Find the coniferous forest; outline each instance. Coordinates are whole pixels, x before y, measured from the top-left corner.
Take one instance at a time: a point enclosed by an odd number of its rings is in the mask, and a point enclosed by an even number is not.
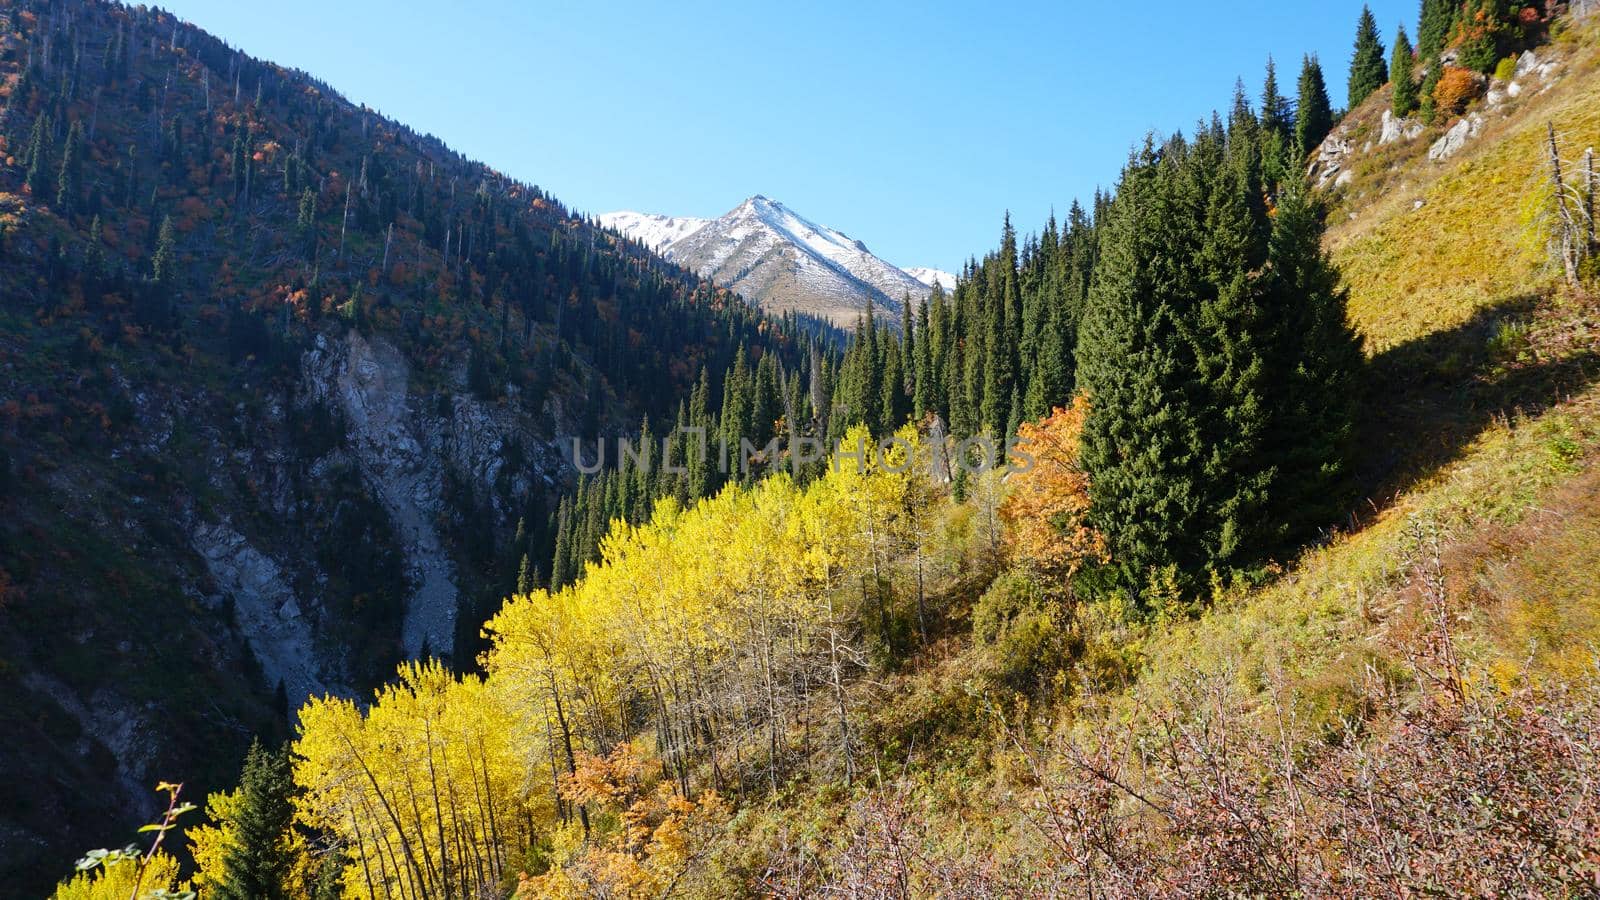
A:
[[[1393,33],[1369,8],[1350,9],[1350,60],[1240,60],[1237,88],[1189,125],[1153,122],[1106,184],[1035,226],[1002,216],[997,243],[899,306],[867,304],[853,328],[761,308],[714,279],[299,72],[257,59],[159,9],[95,0],[13,0],[0,6],[0,760],[0,894],[60,898],[859,897],[1212,896],[1587,896],[1600,881],[1600,714],[1593,683],[1600,623],[1600,260],[1594,144],[1600,143],[1600,19],[1591,3],[1427,0]]]

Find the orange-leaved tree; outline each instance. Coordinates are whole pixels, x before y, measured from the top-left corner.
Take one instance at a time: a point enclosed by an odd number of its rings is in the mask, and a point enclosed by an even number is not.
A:
[[[1089,479],[1080,464],[1081,431],[1089,409],[1089,400],[1080,393],[1069,408],[1057,408],[1041,421],[1020,425],[1015,457],[1018,464],[1000,513],[1007,526],[1007,544],[1014,560],[1032,565],[1049,574],[1068,578],[1088,562],[1104,562],[1107,558],[1105,537],[1089,525]]]

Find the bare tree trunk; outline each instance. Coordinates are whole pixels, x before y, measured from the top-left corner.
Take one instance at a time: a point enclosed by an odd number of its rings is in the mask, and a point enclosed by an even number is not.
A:
[[[343,251],[344,247],[353,187],[353,183],[347,181],[347,188],[341,223],[341,229],[338,256],[337,258],[341,263],[343,259]]]
[[[569,774],[575,774],[576,770],[575,757],[569,725],[566,718],[560,696],[552,676],[550,686],[551,695],[562,735],[568,767]],[[586,840],[590,833],[590,825],[585,804],[579,804],[577,809]]]
[[[1591,147],[1586,150],[1583,163],[1585,187],[1584,192],[1584,210],[1587,228],[1587,241],[1586,256],[1592,258],[1600,253],[1600,245],[1597,240],[1595,214],[1596,196],[1600,191],[1600,179],[1597,175],[1595,167],[1595,150]]]
[[[1547,124],[1549,158],[1556,209],[1559,247],[1558,251],[1568,285],[1574,288],[1579,287],[1577,236],[1580,232],[1572,210],[1567,186],[1564,180],[1555,129],[1552,122]]]

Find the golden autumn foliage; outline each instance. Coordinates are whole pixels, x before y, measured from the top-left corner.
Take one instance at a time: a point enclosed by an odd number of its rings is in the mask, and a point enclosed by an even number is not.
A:
[[[1032,465],[1011,475],[1008,493],[1000,512],[1007,526],[1008,548],[1014,557],[1054,576],[1071,576],[1087,562],[1106,560],[1106,539],[1086,523],[1090,504],[1089,480],[1079,463],[1082,428],[1089,409],[1087,398],[1080,394],[1069,408],[1058,408],[1038,423],[1024,423],[1019,427],[1017,451],[1031,457]]]
[[[301,709],[295,773],[304,824],[336,836],[352,859],[343,876],[347,896],[458,896],[521,880],[523,896],[584,896],[601,885],[610,896],[655,896],[677,879],[728,815],[718,789],[751,781],[776,789],[792,756],[795,730],[832,742],[848,781],[860,748],[845,686],[867,663],[861,623],[885,615],[887,567],[920,539],[915,524],[933,498],[912,459],[926,454],[914,429],[907,427],[886,457],[841,455],[826,475],[803,487],[781,474],[746,488],[735,485],[690,507],[662,500],[650,521],[634,527],[618,521],[580,581],[554,594],[541,590],[513,597],[484,627],[493,644],[482,660],[487,677],[455,677],[437,663],[407,664],[366,710],[346,699],[320,698]],[[556,845],[552,870],[527,871],[521,852],[544,836],[576,833],[583,838]],[[649,764],[625,741],[648,729],[656,734],[656,756]],[[711,789],[696,792],[691,773],[708,770]],[[847,449],[868,441],[864,428],[845,438]]]
[[[531,743],[488,682],[473,676],[456,677],[435,661],[402,664],[397,682],[378,691],[372,705],[364,710],[350,700],[330,697],[314,700],[300,710],[300,736],[294,746],[296,783],[305,791],[298,801],[301,820],[310,827],[338,837],[351,861],[345,871],[346,896],[478,896],[514,876],[509,853],[532,842],[533,818],[549,819],[539,808],[543,797],[530,793],[526,749]]]
[[[158,889],[171,890],[178,886],[179,866],[178,861],[164,852],[157,852],[150,860],[141,876],[138,865],[130,860],[116,865],[98,867],[91,871],[78,874],[57,887],[49,900],[126,900],[142,889],[145,896],[152,896],[151,892]]]

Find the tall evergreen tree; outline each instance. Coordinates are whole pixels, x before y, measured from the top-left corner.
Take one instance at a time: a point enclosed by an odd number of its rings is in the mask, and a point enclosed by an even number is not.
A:
[[[175,230],[169,215],[162,218],[155,250],[152,256],[152,278],[155,284],[165,291],[170,291],[175,287],[178,277],[178,265]]]
[[[998,437],[1003,434],[1011,418],[1011,400],[1016,377],[1014,362],[1020,330],[1020,299],[1015,268],[1017,255],[1015,232],[1007,212],[1003,228],[999,265],[1000,295],[984,305],[985,320],[983,394],[979,425]]]
[[[288,839],[294,816],[292,769],[287,749],[267,750],[256,740],[248,751],[241,777],[237,809],[232,821],[226,824],[232,836],[223,854],[223,874],[210,893],[219,900],[287,900],[291,895],[288,884],[295,859]]]
[[[736,354],[734,366],[724,378],[724,389],[721,410],[721,432],[719,444],[716,450],[720,458],[721,470],[735,480],[739,480],[743,474],[741,450],[741,441],[752,438],[751,419],[751,395],[750,374],[745,349],[741,345]]]
[[[1385,51],[1380,38],[1376,21],[1369,7],[1364,6],[1358,24],[1348,86],[1348,108],[1353,109],[1390,80],[1385,55]]]
[[[1272,392],[1267,399],[1271,423],[1264,437],[1263,454],[1274,462],[1272,500],[1266,518],[1280,528],[1277,544],[1267,548],[1285,553],[1339,518],[1352,496],[1348,461],[1352,450],[1358,381],[1364,362],[1359,339],[1348,321],[1346,292],[1340,287],[1338,273],[1322,249],[1323,215],[1306,188],[1298,185],[1281,198],[1273,220],[1265,309],[1272,350],[1267,361]]]
[[[1184,215],[1174,178],[1179,148],[1169,146],[1159,153],[1149,140],[1125,171],[1102,228],[1101,256],[1089,297],[1078,349],[1077,380],[1092,404],[1083,429],[1082,460],[1091,483],[1091,521],[1107,538],[1112,559],[1127,584],[1142,587],[1153,571],[1171,567],[1198,572],[1206,561],[1194,537],[1200,534],[1201,471],[1204,449],[1194,407],[1183,401],[1195,393],[1193,356],[1182,337],[1193,306],[1194,276],[1188,265],[1196,222]]]
[[[1258,152],[1248,130],[1236,126],[1224,135],[1219,127],[1198,137],[1185,173],[1187,181],[1196,181],[1206,209],[1195,261],[1200,282],[1193,334],[1196,376],[1201,386],[1198,421],[1204,447],[1201,514],[1204,523],[1203,546],[1209,567],[1224,570],[1248,561],[1250,553],[1260,547],[1261,512],[1267,501],[1268,477],[1258,451],[1267,423],[1262,401],[1267,386],[1263,356],[1266,351],[1260,325],[1261,286],[1257,275],[1266,264],[1270,223],[1262,198]]]
[[[910,413],[909,399],[904,389],[904,363],[901,343],[887,333],[881,343],[880,355],[882,360],[880,367],[883,374],[879,407],[881,418],[876,427],[878,434],[889,434],[905,422]]]
[[[674,463],[687,469],[687,482],[688,498],[692,500],[711,496],[719,483],[715,447],[717,440],[710,411],[710,382],[708,369],[702,367],[698,381],[690,396],[687,426],[699,430],[694,433],[681,433],[684,440],[683,452]],[[582,569],[576,565],[571,571],[574,576]]]
[[[1318,147],[1331,131],[1334,123],[1332,111],[1321,67],[1315,56],[1307,55],[1304,59],[1301,73],[1299,77],[1295,135],[1297,151],[1301,160],[1305,159]]]
[[[1459,0],[1422,0],[1419,24],[1417,49],[1421,64],[1428,70],[1436,70],[1440,67],[1438,57],[1445,46],[1460,6]]]
[[[1294,125],[1294,113],[1287,98],[1281,95],[1277,80],[1275,62],[1270,55],[1267,61],[1260,104],[1259,119],[1263,131],[1270,134],[1277,134],[1287,141],[1292,136]]]
[[[932,357],[934,343],[931,332],[930,301],[924,300],[917,308],[917,339],[913,349],[912,370],[912,415],[919,422],[930,412],[934,411],[936,404],[933,382],[936,377]]]
[[[79,121],[73,120],[63,151],[57,182],[56,204],[62,214],[67,215],[74,211],[81,189],[82,178],[81,174],[84,138],[83,128]]]
[[[26,170],[25,183],[35,197],[42,197],[47,186],[51,149],[51,124],[47,115],[41,113],[34,121],[26,154]]]
[[[1022,418],[1029,420],[1036,420],[1048,415],[1054,406],[1065,406],[1072,387],[1071,354],[1065,323],[1067,313],[1061,304],[1050,304],[1038,348],[1035,364],[1028,380],[1028,388],[1023,401]]]
[[[1410,115],[1418,109],[1420,100],[1414,70],[1415,61],[1412,46],[1405,29],[1402,25],[1396,37],[1391,68],[1391,77],[1394,87],[1391,108],[1395,116],[1404,118]]]
[[[1084,429],[1082,459],[1091,481],[1091,521],[1105,536],[1122,582],[1135,590],[1170,573],[1182,587],[1199,587],[1207,572],[1225,576],[1290,548],[1316,526],[1329,522],[1346,498],[1339,485],[1348,451],[1350,411],[1360,357],[1334,271],[1319,249],[1323,225],[1298,179],[1285,182],[1272,217],[1264,204],[1262,155],[1246,111],[1237,111],[1230,130],[1215,119],[1189,143],[1175,137],[1158,151],[1150,143],[1131,161],[1101,229],[1101,252],[1077,349],[1077,379],[1091,401]]]

